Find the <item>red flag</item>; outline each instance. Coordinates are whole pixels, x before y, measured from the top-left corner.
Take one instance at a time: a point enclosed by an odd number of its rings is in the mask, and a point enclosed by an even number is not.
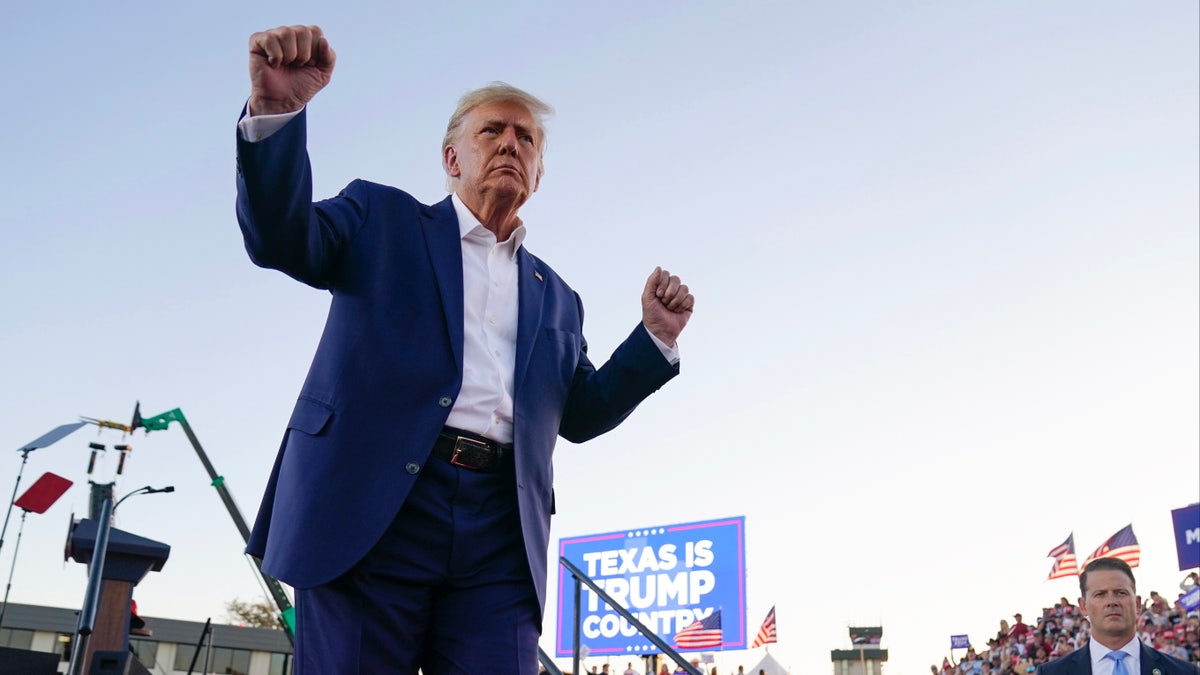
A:
[[[769,643],[777,643],[775,608],[773,606],[768,613],[751,647],[752,648],[765,645]]]
[[[1140,559],[1140,546],[1132,529],[1132,525],[1128,525],[1119,531],[1093,552],[1087,562],[1100,558],[1118,558],[1126,562],[1132,568],[1138,566]]]
[[[1063,543],[1050,551],[1047,556],[1055,559],[1055,563],[1051,570],[1047,580],[1073,576],[1077,576],[1079,572],[1073,541],[1073,532]]]

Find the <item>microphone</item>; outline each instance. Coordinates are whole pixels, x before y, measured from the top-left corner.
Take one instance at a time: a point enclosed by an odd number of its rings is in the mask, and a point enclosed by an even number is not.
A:
[[[112,512],[115,513],[116,509],[124,501],[130,497],[137,495],[160,493],[168,493],[176,491],[174,486],[168,486],[161,488],[153,488],[150,486],[145,486],[129,493],[116,502],[112,508]]]

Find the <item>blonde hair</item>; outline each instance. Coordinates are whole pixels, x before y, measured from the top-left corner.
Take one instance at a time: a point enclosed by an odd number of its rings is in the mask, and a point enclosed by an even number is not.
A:
[[[502,101],[515,101],[521,103],[533,117],[538,138],[538,178],[544,174],[543,159],[546,141],[545,120],[554,113],[553,107],[525,91],[506,83],[497,81],[480,88],[470,91],[463,95],[449,120],[442,145],[443,157],[446,148],[453,144],[459,135],[466,116],[474,109],[482,105]],[[454,178],[448,175],[446,181],[447,192],[453,192]]]

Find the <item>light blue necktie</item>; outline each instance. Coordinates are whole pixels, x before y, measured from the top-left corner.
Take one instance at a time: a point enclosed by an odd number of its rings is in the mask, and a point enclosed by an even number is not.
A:
[[[1130,675],[1123,661],[1126,656],[1129,656],[1125,652],[1117,650],[1109,652],[1105,657],[1113,660],[1114,662],[1113,675]]]

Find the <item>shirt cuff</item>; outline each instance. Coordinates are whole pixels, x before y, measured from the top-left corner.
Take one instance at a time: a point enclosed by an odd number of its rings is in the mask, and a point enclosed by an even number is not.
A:
[[[680,357],[677,343],[675,347],[668,346],[647,329],[646,330],[648,335],[665,359],[672,365],[678,365],[680,361]]]
[[[284,126],[302,111],[298,110],[288,113],[253,115],[248,115],[239,120],[238,127],[242,140],[249,142],[258,142],[266,139]]]

